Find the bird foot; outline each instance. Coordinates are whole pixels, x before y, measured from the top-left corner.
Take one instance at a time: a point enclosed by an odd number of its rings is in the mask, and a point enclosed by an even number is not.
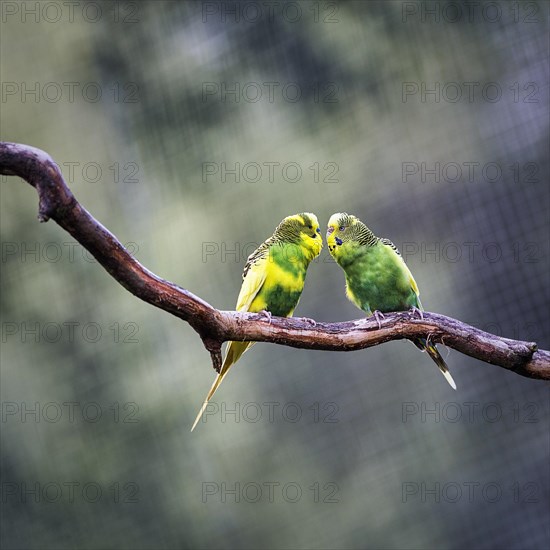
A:
[[[412,306],[411,310],[413,317],[415,313],[418,313],[419,317],[423,320],[424,319],[423,315],[423,311],[416,307],[417,306]]]
[[[272,313],[266,310],[261,310],[263,311],[258,312],[262,315],[267,319],[268,324],[271,324],[272,320]]]
[[[374,316],[378,324],[378,328],[381,329],[381,319],[385,319],[384,315],[379,310],[375,310],[373,313]]]
[[[302,317],[301,320],[309,324],[314,327],[317,325],[316,321],[310,318],[304,317]]]

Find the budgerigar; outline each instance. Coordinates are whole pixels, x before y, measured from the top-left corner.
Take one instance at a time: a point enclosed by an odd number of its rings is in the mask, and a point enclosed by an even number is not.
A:
[[[237,300],[236,311],[263,312],[268,316],[272,315],[286,317],[292,316],[300,298],[304,285],[307,269],[310,263],[320,252],[323,246],[321,232],[317,217],[311,213],[301,213],[284,218],[273,234],[249,256],[244,269],[242,286]],[[229,342],[222,366],[199,412],[191,430],[192,432],[205,410],[208,403],[231,368],[254,342]]]
[[[345,213],[335,213],[329,220],[327,232],[327,242],[330,253],[345,273],[347,297],[359,308],[366,312],[369,316],[374,313],[378,321],[380,314],[411,309],[423,310],[419,297],[418,287],[411,273],[395,245],[387,239],[376,237],[369,228],[356,217]],[[444,360],[434,344],[429,344],[425,338],[418,338],[412,342],[422,350],[427,352],[439,368],[453,389],[457,388]]]

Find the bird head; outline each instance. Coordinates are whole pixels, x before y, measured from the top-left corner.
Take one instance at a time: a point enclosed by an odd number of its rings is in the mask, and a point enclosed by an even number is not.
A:
[[[310,260],[318,256],[321,251],[323,244],[319,223],[315,214],[305,212],[289,216],[283,219],[275,231],[281,240],[298,245],[303,254]]]
[[[375,238],[371,231],[355,216],[344,213],[334,213],[329,220],[326,235],[329,252],[336,261],[352,246],[367,244]]]

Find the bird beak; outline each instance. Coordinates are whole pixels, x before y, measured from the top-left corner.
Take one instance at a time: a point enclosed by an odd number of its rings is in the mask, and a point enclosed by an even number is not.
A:
[[[330,226],[329,228],[328,226],[327,232],[327,236],[331,235],[334,231],[334,227]]]

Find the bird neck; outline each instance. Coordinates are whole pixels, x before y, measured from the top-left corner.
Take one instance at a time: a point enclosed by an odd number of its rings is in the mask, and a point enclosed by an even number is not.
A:
[[[314,240],[310,239],[306,239],[303,233],[294,231],[288,227],[278,227],[272,238],[272,242],[284,251],[283,257],[285,257],[294,263],[298,263],[303,264],[306,268],[313,259],[318,256],[322,248],[322,241],[320,237]]]
[[[356,261],[364,259],[369,254],[376,249],[379,239],[370,233],[375,238],[362,241],[357,240],[345,241],[339,248],[336,260],[341,267],[345,270],[353,266]]]
[[[282,267],[293,272],[304,271],[306,270],[312,260],[316,257],[317,253],[299,242],[290,242],[286,241],[276,243],[271,250],[271,257]]]

